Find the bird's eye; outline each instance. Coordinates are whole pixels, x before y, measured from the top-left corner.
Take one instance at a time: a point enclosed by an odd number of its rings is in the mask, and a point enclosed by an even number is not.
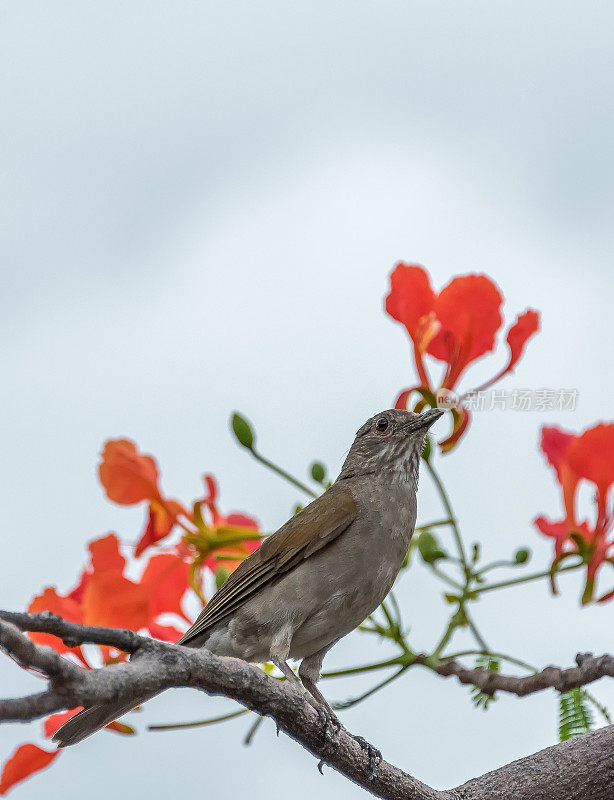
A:
[[[375,424],[376,430],[381,433],[385,432],[387,430],[389,423],[387,417],[380,417]]]

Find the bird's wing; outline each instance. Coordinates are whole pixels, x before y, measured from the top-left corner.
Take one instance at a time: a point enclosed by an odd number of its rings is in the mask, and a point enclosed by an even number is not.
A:
[[[332,488],[303,509],[263,542],[261,546],[239,565],[211,599],[192,626],[179,640],[177,644],[188,644],[212,626],[244,604],[246,600],[265,584],[273,580],[330,543],[344,531],[355,518],[357,509],[354,499],[349,491]]]

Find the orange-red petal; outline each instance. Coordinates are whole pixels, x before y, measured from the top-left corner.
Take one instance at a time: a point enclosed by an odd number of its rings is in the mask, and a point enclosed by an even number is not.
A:
[[[119,542],[116,534],[109,534],[89,542],[88,548],[91,556],[91,565],[94,572],[117,572],[122,573],[126,562],[119,549]]]
[[[92,541],[89,545],[91,564],[83,592],[82,609],[85,624],[128,628],[137,630],[145,625],[147,617],[146,611],[147,603],[138,585],[124,576],[125,559],[121,554],[117,537],[113,533]]]
[[[55,587],[46,587],[41,594],[33,598],[27,609],[29,613],[39,613],[43,611],[49,611],[59,615],[69,622],[79,623],[83,622],[82,610],[80,604],[73,599],[59,595]],[[33,632],[28,635],[36,644],[48,645],[60,653],[73,652],[80,655],[80,648],[68,648],[61,639],[50,634]]]
[[[560,482],[564,462],[569,446],[576,437],[575,434],[565,431],[555,426],[542,426],[540,440],[540,447],[547,459],[549,463],[556,471],[557,477]]]
[[[158,501],[152,501],[149,505],[148,521],[145,530],[137,544],[135,551],[135,556],[138,557],[149,547],[167,537],[172,531],[176,523],[177,517],[183,512],[183,508],[177,501],[171,500],[164,500],[163,503]]]
[[[414,389],[407,389],[400,392],[395,401],[394,408],[397,409],[407,410],[407,405],[410,397]]]
[[[572,542],[569,536],[572,531],[577,531],[589,544],[591,540],[591,533],[586,522],[584,522],[579,525],[571,525],[567,519],[555,521],[550,520],[543,516],[540,516],[534,519],[534,524],[542,534],[555,539],[555,553],[558,557],[563,551],[563,547],[566,542]],[[576,548],[575,543],[572,547]]]
[[[47,751],[33,744],[28,743],[18,747],[11,757],[5,762],[0,779],[0,795],[4,796],[14,786],[39,771],[47,768],[59,754],[60,750]]]
[[[439,443],[442,454],[448,453],[457,445],[468,428],[471,421],[471,416],[468,410],[461,406],[460,410],[455,409],[451,409],[453,420],[453,430],[449,437]]]
[[[477,274],[470,274],[454,278],[440,293],[435,302],[435,312],[442,328],[428,346],[427,351],[430,355],[451,365],[451,372],[448,378],[446,388],[452,389],[467,365],[494,348],[496,335],[502,323],[500,308],[503,298],[495,283],[485,275]]]
[[[614,423],[601,423],[585,431],[570,444],[567,457],[570,466],[578,476],[592,482],[604,496],[614,483]]]
[[[236,512],[227,515],[225,524],[236,527],[241,527],[257,531],[259,528],[258,522],[251,516]]]
[[[522,355],[526,344],[530,337],[539,331],[540,323],[540,316],[538,312],[532,309],[529,309],[519,316],[508,332],[506,339],[508,345],[510,349],[510,360],[502,375],[512,371]]]
[[[79,707],[59,713],[53,714],[45,719],[43,723],[43,735],[47,738],[51,738],[61,726],[80,711],[84,707],[80,706]]]
[[[51,738],[62,725],[84,708],[81,706],[71,710],[54,714],[44,720],[43,727],[43,733],[46,738]],[[133,735],[135,732],[133,728],[122,723],[112,722],[105,729],[114,731],[126,735]]]
[[[181,637],[182,633],[179,629],[171,625],[165,625],[152,621],[148,624],[148,629],[152,636],[158,639],[174,643]]]
[[[207,494],[206,498],[202,501],[209,505],[210,504],[215,505],[217,500],[218,490],[217,482],[214,476],[210,474],[206,474],[202,477],[206,485],[208,494]]]
[[[109,499],[119,504],[130,505],[146,500],[156,499],[159,495],[158,486],[159,475],[155,460],[150,456],[144,455],[139,452],[134,442],[126,439],[108,440],[103,449],[102,458],[99,468],[99,477]]]
[[[189,621],[182,609],[181,604],[183,597],[189,586],[188,581],[189,565],[172,552],[151,556],[141,579],[140,585],[148,595],[148,621],[153,620],[162,613],[171,613],[179,615]]]
[[[122,722],[116,721],[110,722],[104,729],[110,731],[123,735],[131,736],[136,734],[135,729],[128,725]]]
[[[554,468],[563,492],[563,498],[567,516],[568,526],[573,527],[576,523],[575,499],[579,478],[570,466],[568,456],[570,447],[576,439],[576,435],[562,430],[554,426],[542,426],[540,446],[548,461]]]
[[[149,597],[142,587],[117,572],[93,573],[85,589],[83,607],[85,624],[132,629],[136,630],[146,627],[149,617]]]
[[[436,296],[431,286],[429,276],[425,269],[419,265],[400,262],[394,269],[390,277],[391,288],[385,302],[385,308],[388,314],[405,326],[410,336],[418,348],[423,351],[430,340],[436,332],[437,327],[433,313]]]

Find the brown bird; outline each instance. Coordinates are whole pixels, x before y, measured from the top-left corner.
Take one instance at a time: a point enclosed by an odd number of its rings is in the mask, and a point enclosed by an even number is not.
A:
[[[337,641],[354,629],[381,604],[392,587],[407,552],[416,521],[416,495],[420,457],[427,430],[443,413],[438,408],[420,415],[396,409],[384,411],[368,420],[359,430],[337,479],[322,496],[314,500],[263,542],[227,579],[178,643],[190,647],[203,647],[220,656],[233,656],[252,663],[273,662],[293,685],[301,688],[307,700],[330,720],[338,722],[328,703],[316,686],[325,654]],[[60,747],[76,744],[152,696],[148,694],[127,704],[101,705],[84,709],[59,728],[53,738]],[[302,660],[296,676],[287,659]]]

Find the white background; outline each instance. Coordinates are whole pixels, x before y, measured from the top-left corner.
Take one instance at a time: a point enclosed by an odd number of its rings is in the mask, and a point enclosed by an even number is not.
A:
[[[200,475],[211,470],[221,482],[221,508],[249,511],[270,531],[285,520],[300,495],[262,470],[234,445],[226,426],[230,411],[240,409],[255,422],[262,450],[300,475],[315,456],[337,471],[356,429],[414,379],[405,332],[381,313],[388,272],[399,258],[426,264],[438,289],[457,273],[485,270],[505,292],[508,323],[529,304],[543,312],[543,329],[504,388],[579,388],[576,413],[483,413],[458,451],[440,462],[467,540],[481,539],[489,556],[509,555],[520,544],[534,548],[533,568],[548,565],[552,548],[530,525],[534,516],[560,514],[558,488],[537,449],[539,425],[556,422],[576,431],[611,416],[613,204],[612,10],[608,3],[366,2],[179,2],[7,2],[0,12],[2,252],[2,515],[1,606],[19,610],[49,581],[68,591],[85,559],[85,541],[111,530],[133,542],[142,525],[142,509],[119,509],[106,501],[96,479],[97,455],[106,437],[128,436],[160,460],[165,491],[187,502],[201,492]],[[111,792],[140,797],[182,796],[332,798],[358,797],[360,790],[328,769],[320,777],[314,760],[267,722],[249,749],[239,744],[247,725],[243,718],[220,727],[126,739],[105,733],[64,754],[50,770],[14,791],[20,798],[107,798]],[[435,787],[447,787],[556,742],[556,699],[553,692],[522,700],[503,698],[485,714],[472,708],[466,689],[417,669],[342,718],[348,727],[376,743],[388,759]],[[474,610],[489,643],[538,664],[571,664],[577,650],[612,651],[612,604],[579,610],[580,578],[562,577],[563,596],[552,599],[545,583],[485,597]],[[438,638],[445,617],[439,589],[419,566],[404,577],[398,591],[415,648],[428,649]],[[201,718],[231,709],[233,704],[183,690],[153,701],[134,724]],[[327,668],[385,657],[386,648],[356,633],[331,652]],[[2,695],[31,691],[40,685],[7,660],[0,662]],[[24,740],[39,741],[40,724],[1,728],[0,757]],[[462,389],[490,376],[506,360],[503,347],[491,361],[475,367]],[[356,694],[370,679],[323,684],[332,700]],[[437,499],[423,475],[419,518],[440,516]],[[614,689],[602,681],[594,693],[614,707]]]

